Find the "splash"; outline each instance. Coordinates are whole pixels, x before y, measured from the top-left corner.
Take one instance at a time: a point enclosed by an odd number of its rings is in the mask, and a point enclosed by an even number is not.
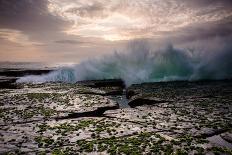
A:
[[[94,59],[84,61],[74,66],[61,68],[55,71],[53,71],[47,74],[38,76],[32,75],[22,77],[16,82],[42,83],[49,82],[57,82],[55,81],[73,83],[78,81],[89,80],[112,79],[122,79],[125,83],[128,86],[132,84],[147,82],[173,81],[180,80],[186,80],[217,79],[228,79],[232,78],[232,55],[231,46],[222,46],[219,51],[210,52],[214,54],[209,54],[209,52],[204,52],[194,51],[174,48],[171,44],[163,49],[155,51],[145,42],[134,42],[130,44],[125,52],[116,52],[113,54]]]

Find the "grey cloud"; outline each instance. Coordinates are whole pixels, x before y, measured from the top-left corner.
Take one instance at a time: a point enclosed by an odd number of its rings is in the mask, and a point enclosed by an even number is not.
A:
[[[230,43],[232,39],[232,29],[231,24],[232,26],[232,21],[230,17],[229,19],[225,19],[221,21],[205,23],[196,25],[192,25],[172,32],[161,32],[162,37],[163,36],[160,41],[160,42],[167,43],[167,42],[170,43],[170,42],[176,45],[191,45],[191,43],[198,42],[203,42],[207,41],[210,45],[210,40],[220,40],[228,42],[230,45],[229,41]]]
[[[232,17],[230,17],[230,18],[223,21],[211,22],[199,25],[194,25],[187,27],[184,29],[183,29],[181,33],[184,34],[181,39],[181,41],[191,41],[204,39],[208,39],[218,37],[225,37],[232,36],[232,26],[231,28],[232,22]]]
[[[70,25],[70,23],[62,19],[51,14],[48,10],[48,1],[46,0],[0,0],[0,28],[3,29],[10,29],[17,30],[28,36],[28,40],[44,43],[50,42],[54,38],[63,38],[65,34],[61,33],[66,27]]]
[[[50,14],[47,9],[47,1],[43,0],[0,0],[0,27],[5,27],[13,29],[18,29],[24,31],[54,31],[62,28],[65,24],[65,22],[58,18]]]
[[[86,43],[86,42],[74,40],[59,40],[55,41],[55,43],[66,44],[81,44]]]
[[[53,45],[55,39],[62,40],[68,36],[61,31],[65,30],[69,25],[70,27],[70,22],[65,21],[59,17],[53,15],[49,12],[48,7],[48,0],[0,0],[0,29],[17,30],[28,38],[28,42],[37,49],[41,51],[41,53],[56,53],[66,51],[65,47],[61,47],[57,48]],[[19,45],[15,44],[11,44],[8,48],[12,49]],[[15,50],[20,52],[20,49]],[[35,43],[32,42],[37,42]]]
[[[94,18],[103,17],[107,16],[106,12],[104,12],[106,8],[105,9],[104,4],[96,1],[95,0],[92,4],[88,4],[77,7],[74,7],[67,10],[67,12],[73,13],[76,14],[81,17]]]
[[[230,0],[178,0],[176,1],[180,1],[180,2],[188,4],[190,7],[205,7],[211,5],[220,5],[226,7],[231,7],[232,5],[232,1]]]

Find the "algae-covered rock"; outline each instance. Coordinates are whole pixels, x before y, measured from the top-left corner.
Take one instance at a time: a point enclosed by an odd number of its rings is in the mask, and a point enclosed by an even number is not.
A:
[[[0,154],[62,154],[231,154],[232,104],[232,81],[192,82],[149,83],[130,86],[126,92],[134,91],[130,97],[128,103],[131,107],[123,107],[117,103],[118,98],[125,98],[123,88],[118,83],[111,80],[109,82],[99,81],[99,85],[97,81],[79,82],[74,84],[56,83],[32,84],[21,84],[18,89],[0,89]],[[118,93],[114,94],[114,90],[119,90],[122,94]]]

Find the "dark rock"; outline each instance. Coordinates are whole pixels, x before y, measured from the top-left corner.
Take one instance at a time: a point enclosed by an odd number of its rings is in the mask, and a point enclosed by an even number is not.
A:
[[[68,116],[57,118],[58,119],[69,119],[81,117],[99,117],[103,116],[104,112],[108,110],[114,110],[119,108],[119,107],[118,103],[116,106],[104,107],[100,107],[95,110],[91,111],[89,111],[78,113],[74,113],[68,114]]]
[[[17,69],[4,69],[0,70],[0,88],[2,89],[6,88],[7,89],[17,89],[22,87],[20,85],[15,83],[18,78],[26,75],[39,75],[48,73],[53,70],[33,70]]]
[[[232,143],[232,133],[227,132],[220,135],[224,140],[225,140],[230,143]]]
[[[151,105],[159,103],[164,103],[169,102],[171,101],[164,100],[157,98],[138,98],[131,100],[128,104],[129,106],[133,108],[137,106],[147,105]]]
[[[19,85],[15,84],[16,79],[4,79],[0,80],[0,89],[15,89],[19,88]]]
[[[126,90],[126,98],[129,99],[133,96],[136,95],[135,91],[131,90]]]
[[[143,87],[140,87],[144,85],[139,85],[133,84],[135,85],[132,85],[126,89],[126,98],[129,99],[136,95],[140,94],[144,91],[141,89]]]
[[[106,87],[105,89],[103,88],[98,88],[104,92],[103,96],[104,95],[107,95],[105,96],[112,95],[122,95],[123,93],[123,89],[120,87]]]
[[[215,97],[215,94],[219,95],[223,95],[230,94],[230,90],[226,90],[220,91],[221,92],[216,91],[216,86],[217,88],[222,87],[232,87],[232,83],[231,80],[223,80],[213,81],[207,80],[209,81],[196,81],[190,82],[184,81],[164,82],[156,82],[150,83],[134,84],[127,88],[126,93],[126,97],[129,99],[140,94],[147,94],[145,93],[151,94],[152,92],[153,96],[160,95],[162,95],[162,98],[165,99],[171,98],[174,99],[179,97],[181,98],[189,96],[194,96],[191,94],[195,94],[194,98],[195,97],[204,95],[207,98]],[[216,85],[214,89],[211,89],[212,85]],[[176,91],[171,91],[174,90]]]
[[[93,88],[108,87],[116,87],[125,88],[125,86],[124,82],[120,79],[109,79],[105,80],[90,80],[78,82],[80,84],[84,84],[82,85],[88,86]]]
[[[199,134],[194,136],[203,138],[212,137],[217,135],[221,135],[219,134],[224,135],[222,134],[228,130],[229,129],[224,128],[220,129],[204,128],[203,127],[199,133],[197,133]]]
[[[48,73],[53,70],[44,70],[46,69],[42,70],[33,70],[17,69],[5,69],[0,71],[0,76],[16,77],[18,77],[28,75],[39,75]]]
[[[107,96],[110,95],[121,95],[123,94],[123,90],[125,86],[123,81],[115,79],[116,80],[100,80],[82,81],[76,83],[79,84],[86,88],[84,91],[78,93],[83,94],[91,94]]]

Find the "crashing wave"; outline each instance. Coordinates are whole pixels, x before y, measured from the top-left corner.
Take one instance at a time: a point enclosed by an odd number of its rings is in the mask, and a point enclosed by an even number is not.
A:
[[[19,82],[39,83],[50,82],[68,82],[73,83],[78,81],[89,80],[114,79],[122,79],[127,86],[137,83],[150,82],[170,81],[183,80],[189,80],[214,79],[228,79],[232,77],[232,55],[231,46],[224,46],[213,54],[206,53],[196,56],[195,56],[193,51],[174,48],[171,44],[162,50],[154,51],[144,42],[135,42],[130,44],[130,45],[126,52],[115,53],[111,55],[104,56],[102,57],[84,61],[74,66],[61,68],[44,75],[31,75],[22,77],[16,81]]]

